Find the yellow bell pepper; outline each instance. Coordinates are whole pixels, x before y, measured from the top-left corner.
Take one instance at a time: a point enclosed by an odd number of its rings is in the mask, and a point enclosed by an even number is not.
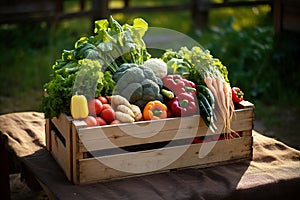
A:
[[[83,95],[78,95],[76,94],[72,96],[71,101],[70,108],[71,114],[74,120],[75,119],[82,119],[87,117],[89,113],[88,107],[88,103],[86,97]]]

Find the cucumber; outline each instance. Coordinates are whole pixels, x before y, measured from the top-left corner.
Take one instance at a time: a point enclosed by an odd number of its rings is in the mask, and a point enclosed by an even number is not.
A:
[[[199,93],[198,94],[198,98],[199,96],[198,102],[199,100],[200,113],[202,109],[202,112],[206,113],[207,117],[206,117],[208,120],[210,125],[215,129],[217,129],[217,126],[216,128],[215,123],[217,119],[216,120],[216,115],[214,111],[210,105],[208,101],[204,95],[205,94]],[[200,107],[202,106],[203,108]]]
[[[198,92],[198,95],[199,101],[203,102],[204,106],[208,112],[211,118],[213,116],[213,112],[214,112],[212,107],[211,106],[210,102],[208,100],[204,95],[204,94],[200,92],[199,94]]]
[[[198,93],[202,93],[206,98],[209,102],[210,105],[214,110],[215,106],[215,99],[212,93],[209,89],[209,88],[203,85],[198,85],[196,86]]]
[[[198,100],[200,112],[200,115],[207,127],[214,133],[217,129],[216,124],[215,126],[213,119],[212,121],[212,117],[206,108],[203,102],[199,100]]]
[[[200,115],[203,120],[208,127],[210,126],[210,122],[211,122],[210,118],[210,114],[209,113],[205,107],[202,101],[199,100],[198,103],[199,103]]]

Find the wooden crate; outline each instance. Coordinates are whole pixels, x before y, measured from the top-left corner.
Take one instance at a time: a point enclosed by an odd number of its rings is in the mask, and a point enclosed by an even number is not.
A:
[[[189,167],[205,167],[243,160],[251,160],[252,156],[252,133],[254,114],[254,107],[252,103],[244,101],[239,105],[240,109],[235,110],[231,125],[232,129],[239,133],[240,137],[227,140],[217,140],[223,135],[207,134],[208,129],[200,117],[196,115],[187,117],[177,118],[170,118],[162,120],[144,121],[124,124],[92,127],[86,127],[84,122],[76,120],[72,120],[72,118],[63,114],[56,118],[46,120],[46,140],[47,148],[64,171],[69,180],[76,184],[82,184],[103,181],[153,173]],[[194,137],[198,137],[198,142],[195,142]]]

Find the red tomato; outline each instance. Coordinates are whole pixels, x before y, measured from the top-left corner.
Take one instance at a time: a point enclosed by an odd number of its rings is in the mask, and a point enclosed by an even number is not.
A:
[[[113,121],[115,118],[115,112],[114,110],[110,108],[107,108],[103,110],[102,109],[101,116],[105,121],[109,123]]]
[[[96,115],[100,114],[101,110],[102,112],[103,106],[102,102],[98,99],[93,99],[89,101],[88,104],[89,114],[96,116]]]
[[[109,104],[103,104],[103,110],[108,109],[112,109],[112,106]]]
[[[108,103],[108,99],[107,98],[103,96],[99,96],[98,98],[102,103],[103,104],[107,104]]]
[[[104,119],[100,117],[96,117],[97,122],[99,126],[107,125],[107,123]]]
[[[89,116],[84,119],[83,120],[87,125],[85,126],[89,127],[98,125],[96,118],[92,116]]]
[[[111,125],[116,124],[118,124],[122,123],[118,120],[114,120],[110,123]]]

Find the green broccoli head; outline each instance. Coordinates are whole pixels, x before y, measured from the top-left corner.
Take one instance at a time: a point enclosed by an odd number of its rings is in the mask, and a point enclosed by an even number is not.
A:
[[[113,77],[116,84],[114,91],[114,94],[119,94],[127,99],[131,103],[137,105],[142,109],[146,104],[147,102],[152,100],[161,99],[160,91],[163,85],[161,78],[156,77],[152,69],[134,64],[123,64],[117,70]]]

